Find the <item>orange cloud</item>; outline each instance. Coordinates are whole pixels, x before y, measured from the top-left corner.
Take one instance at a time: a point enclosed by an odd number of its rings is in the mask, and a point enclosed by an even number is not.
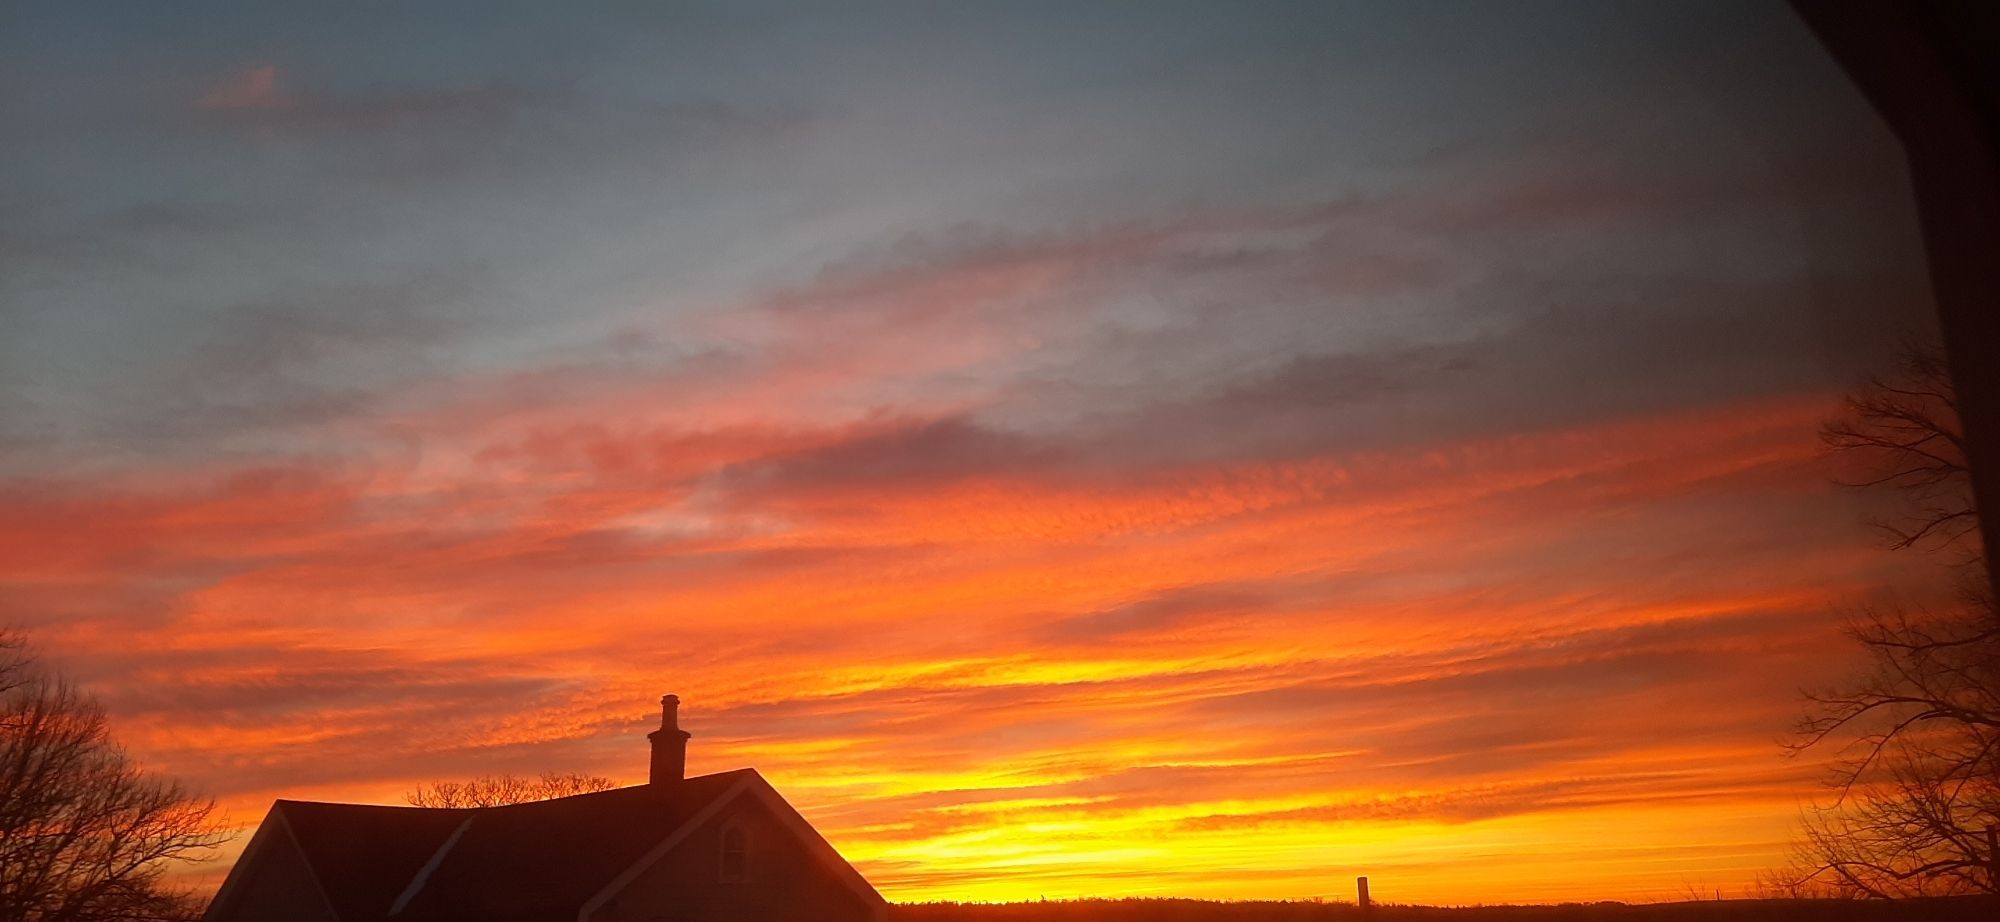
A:
[[[688,695],[696,770],[758,764],[894,897],[1012,898],[1052,894],[1338,895],[1349,872],[1387,875],[1416,899],[1643,896],[1675,875],[1735,885],[1775,858],[1811,765],[1777,763],[1773,747],[1801,679],[1834,669],[1833,602],[1892,580],[1847,527],[1771,532],[1769,520],[1832,521],[1811,435],[1825,400],[1809,396],[1498,437],[1275,460],[1174,461],[1111,475],[1080,464],[1061,441],[1017,441],[950,421],[888,418],[817,427],[496,429],[462,469],[328,468],[160,475],[119,487],[68,482],[7,494],[0,527],[10,595],[61,612],[30,627],[109,697],[121,736],[150,761],[214,790],[246,817],[273,795],[391,799],[425,779],[489,771],[586,770],[634,780],[646,699],[669,686]],[[1522,854],[1593,856],[1560,877],[1464,879],[1459,859],[1506,845]],[[1615,859],[1586,837],[1615,817],[1625,830],[1708,823],[1728,834],[1673,848],[1652,833]]]

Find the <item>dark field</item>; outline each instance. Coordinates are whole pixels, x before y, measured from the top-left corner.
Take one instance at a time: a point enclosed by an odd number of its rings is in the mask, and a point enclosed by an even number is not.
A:
[[[1875,922],[1879,920],[1935,920],[1941,922],[2000,922],[2000,899],[1987,896],[1895,901],[1797,900],[1736,900],[1631,904],[1605,903],[1516,906],[1441,907],[1379,904],[1366,911],[1351,903],[1293,901],[1219,902],[1184,899],[1086,900],[989,904],[940,902],[890,905],[889,922],[1324,922],[1360,920],[1473,920],[1477,922],[1678,922],[1822,922]]]

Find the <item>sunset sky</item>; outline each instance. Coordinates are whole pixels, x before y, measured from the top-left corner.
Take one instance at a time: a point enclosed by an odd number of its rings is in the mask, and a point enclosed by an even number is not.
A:
[[[680,693],[694,773],[756,766],[891,900],[1147,895],[1349,898],[1358,873],[1387,901],[1655,899],[1742,888],[1780,860],[1822,764],[1780,753],[1800,692],[1853,668],[1839,625],[1862,602],[1932,592],[1935,562],[1885,550],[1814,437],[1842,394],[1930,329],[1928,294],[1900,150],[1786,6],[1728,3],[310,4],[9,4],[0,27],[0,618],[102,699],[123,745],[254,825],[275,797],[394,803],[419,782],[497,772],[582,771],[640,783],[660,693]]]

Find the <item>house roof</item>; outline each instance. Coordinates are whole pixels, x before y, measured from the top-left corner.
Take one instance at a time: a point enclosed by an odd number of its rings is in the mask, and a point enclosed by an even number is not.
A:
[[[487,808],[441,809],[279,801],[273,810],[282,815],[342,922],[456,922],[475,919],[495,922],[574,919],[578,908],[701,811],[748,779],[761,780],[752,768],[689,778],[667,786],[643,785],[543,801]]]
[[[319,880],[326,897],[341,920],[380,920],[408,882],[471,811],[307,802],[279,800],[272,810],[281,814],[299,850]]]

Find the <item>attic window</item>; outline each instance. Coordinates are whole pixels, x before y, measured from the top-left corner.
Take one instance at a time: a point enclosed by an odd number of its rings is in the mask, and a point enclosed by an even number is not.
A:
[[[719,881],[725,883],[747,882],[749,878],[747,833],[740,823],[733,821],[723,828],[721,835]]]

